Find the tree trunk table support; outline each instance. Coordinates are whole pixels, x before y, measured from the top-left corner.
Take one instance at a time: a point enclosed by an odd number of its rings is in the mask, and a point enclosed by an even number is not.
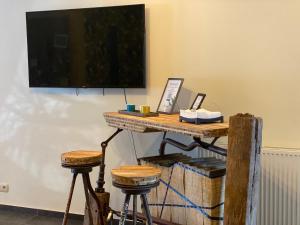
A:
[[[106,112],[104,116],[108,125],[118,129],[113,135],[101,144],[103,156],[103,162],[100,168],[96,191],[99,199],[104,207],[103,209],[107,209],[109,201],[109,193],[106,193],[103,186],[105,183],[104,179],[105,169],[105,153],[109,142],[119,133],[123,130],[128,130],[141,133],[154,132],[172,132],[191,136],[195,139],[190,145],[186,145],[171,139],[164,136],[159,151],[160,154],[164,154],[166,144],[172,145],[185,151],[190,151],[197,147],[205,149],[227,157],[227,173],[225,195],[225,202],[224,225],[255,225],[256,204],[255,195],[259,180],[259,161],[261,138],[262,120],[249,115],[245,115],[239,114],[230,118],[230,123],[218,123],[197,125],[183,122],[179,122],[179,115],[167,115],[161,114],[157,117],[139,117],[121,114],[114,112]],[[229,143],[228,150],[218,147],[214,145],[218,138],[227,135],[229,130]],[[213,138],[212,143],[207,143],[201,140],[201,138]],[[86,215],[84,225],[89,225]],[[107,210],[103,215],[107,216]],[[99,216],[94,214],[95,219]],[[171,223],[161,223],[166,225]]]
[[[256,216],[260,170],[260,157],[262,137],[262,119],[253,116],[248,114],[239,114],[230,118],[228,140],[228,152],[226,168],[227,174],[225,188],[224,219],[224,225],[256,225]]]

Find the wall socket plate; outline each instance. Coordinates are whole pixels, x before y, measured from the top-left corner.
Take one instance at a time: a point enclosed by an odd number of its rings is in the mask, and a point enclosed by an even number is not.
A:
[[[9,192],[9,184],[7,183],[0,183],[0,192]]]

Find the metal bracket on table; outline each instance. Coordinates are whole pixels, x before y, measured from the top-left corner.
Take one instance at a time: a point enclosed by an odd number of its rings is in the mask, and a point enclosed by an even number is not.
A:
[[[105,168],[105,157],[106,149],[108,145],[108,144],[116,135],[122,131],[124,130],[119,128],[118,128],[116,132],[112,135],[105,141],[101,143],[102,153],[102,160],[101,162],[99,174],[97,182],[97,186],[95,190],[98,193],[103,193],[105,191],[104,188],[105,180],[104,182]]]
[[[206,150],[211,151],[218,154],[223,156],[227,156],[227,150],[225,149],[214,145],[215,143],[219,138],[219,137],[214,138],[212,142],[210,143],[208,143],[200,140],[202,139],[194,137],[194,142],[188,145],[183,144],[177,141],[170,138],[166,138],[162,140],[159,151],[160,156],[165,154],[165,148],[166,144],[169,144],[178,148],[184,151],[191,151],[197,147],[200,147]]]

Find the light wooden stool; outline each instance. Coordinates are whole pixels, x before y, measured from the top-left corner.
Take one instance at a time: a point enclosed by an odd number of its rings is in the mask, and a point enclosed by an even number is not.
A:
[[[131,195],[133,195],[133,225],[136,225],[137,221],[137,195],[141,196],[142,203],[145,211],[145,215],[147,219],[148,225],[152,225],[152,219],[150,213],[147,199],[146,194],[150,192],[151,188],[153,188],[159,185],[159,179],[162,172],[158,169],[153,167],[147,166],[134,166],[122,166],[118,168],[111,171],[113,184],[115,187],[120,188],[123,193],[126,194],[125,200],[121,214],[119,225],[124,225],[128,212],[128,207],[130,200]]]
[[[93,225],[93,221],[92,217],[91,208],[89,200],[89,193],[94,198],[98,208],[98,212],[100,213],[100,204],[98,199],[91,185],[89,174],[92,170],[92,168],[101,164],[102,153],[98,151],[76,150],[77,151],[66,152],[61,155],[61,162],[62,166],[66,168],[70,168],[73,174],[73,177],[66,209],[64,216],[63,223],[61,224],[65,225],[67,224],[68,216],[76,180],[78,174],[82,174],[83,181],[86,200],[86,206],[88,210],[89,220],[91,225]],[[98,225],[99,224],[103,224],[103,221],[99,221]],[[103,217],[99,216],[100,220]]]

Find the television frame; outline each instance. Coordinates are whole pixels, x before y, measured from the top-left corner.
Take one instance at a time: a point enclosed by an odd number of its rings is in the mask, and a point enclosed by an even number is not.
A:
[[[142,52],[143,62],[142,66],[143,65],[141,82],[137,85],[128,86],[126,85],[122,86],[118,85],[111,85],[107,84],[94,86],[84,85],[60,85],[62,86],[56,85],[33,85],[30,83],[30,79],[29,50],[27,49],[28,53],[28,68],[29,88],[113,88],[111,89],[120,88],[131,88],[142,89],[146,88],[147,82],[147,72],[146,45],[146,11],[145,4],[131,4],[129,5],[120,5],[110,6],[96,7],[82,8],[62,9],[54,10],[32,11],[27,11],[26,14],[26,25],[28,18],[28,14],[33,13],[40,13],[45,12],[45,13],[49,12],[68,11],[78,10],[99,9],[123,7],[138,6],[143,6],[143,11],[144,17],[143,15],[144,26],[142,31],[143,33],[143,48]],[[28,29],[27,31],[27,48],[28,48],[29,44],[28,35]]]

